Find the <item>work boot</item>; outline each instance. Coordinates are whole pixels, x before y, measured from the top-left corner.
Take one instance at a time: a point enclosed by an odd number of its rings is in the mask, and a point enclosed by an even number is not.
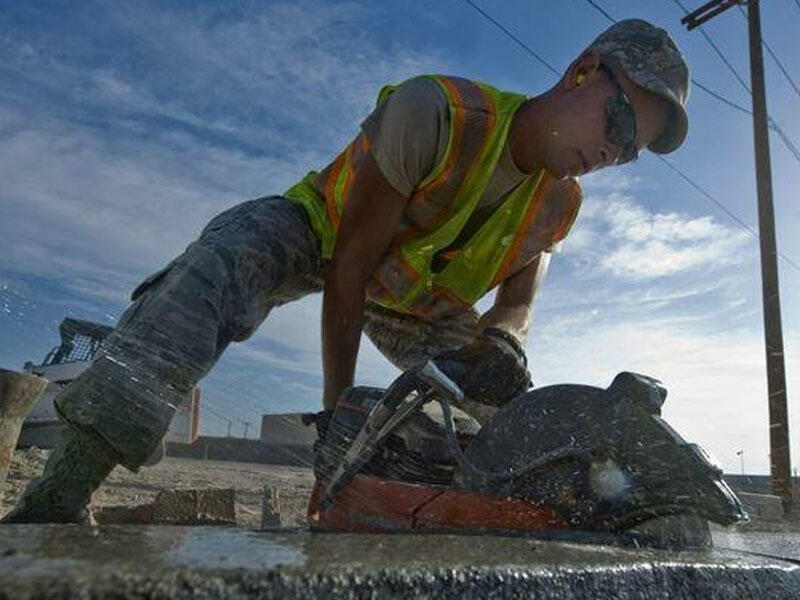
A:
[[[119,455],[119,461],[128,469],[135,472],[146,463],[161,442],[167,430],[175,409],[185,399],[188,389],[179,390],[169,384],[168,379],[162,371],[166,362],[145,356],[134,359],[119,354],[113,357],[103,353],[95,359],[90,367],[70,383],[54,400],[54,406],[61,419],[71,425],[78,431],[91,432],[94,436],[111,445]]]
[[[119,456],[113,448],[94,434],[67,427],[60,444],[53,450],[45,466],[42,476],[32,481],[26,489],[16,508],[1,519],[0,523],[69,523],[90,524],[89,506],[92,494],[107,476],[118,462]]]

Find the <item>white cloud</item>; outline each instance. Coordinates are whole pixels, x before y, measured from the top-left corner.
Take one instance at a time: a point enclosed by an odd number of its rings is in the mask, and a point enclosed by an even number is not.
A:
[[[242,200],[264,194],[279,193],[308,170],[322,167],[357,129],[358,121],[370,108],[380,86],[442,62],[410,48],[381,49],[359,21],[370,16],[370,9],[349,2],[335,5],[309,2],[251,4],[221,20],[214,7],[199,7],[195,10],[120,4],[105,7],[103,28],[89,33],[86,40],[72,39],[58,55],[48,50],[48,38],[27,40],[7,31],[2,41],[8,60],[27,75],[26,83],[59,95],[59,103],[9,87],[0,110],[0,174],[3,217],[0,221],[0,250],[12,271],[56,280],[79,292],[121,302],[135,283],[184,248],[214,214]],[[77,62],[74,55],[84,57],[95,52],[91,37],[105,34],[134,39],[131,54],[146,62],[147,69],[132,68],[123,61]]]
[[[642,318],[625,323],[585,322],[565,335],[560,322],[541,322],[529,350],[529,359],[537,386],[572,382],[607,387],[619,371],[634,371],[661,379],[669,393],[664,408],[664,417],[687,439],[701,444],[715,454],[729,472],[738,472],[739,466],[735,451],[745,447],[748,468],[752,472],[768,472],[769,435],[763,340],[761,331],[745,328],[730,328],[713,333],[701,332],[690,326],[665,322],[659,318]],[[789,391],[800,382],[793,382],[792,367],[800,362],[800,332],[786,332],[786,361]],[[794,457],[800,456],[800,439],[796,435],[791,440]],[[800,410],[800,404],[790,396],[790,412],[795,416]]]
[[[355,3],[303,2],[253,3],[222,14],[214,7],[161,7],[136,4],[105,4],[97,28],[54,35],[49,29],[22,33],[0,27],[0,44],[6,64],[25,78],[10,80],[0,94],[0,252],[4,257],[4,278],[18,286],[29,279],[49,282],[8,297],[9,318],[22,319],[27,304],[36,302],[97,319],[93,304],[124,306],[133,285],[183,249],[213,215],[241,201],[266,194],[279,193],[308,170],[322,167],[356,131],[381,86],[423,71],[453,70],[451,60],[408,45],[388,48],[364,22],[375,17],[373,9]],[[318,297],[276,309],[262,329],[246,344],[233,344],[207,381],[209,399],[243,417],[272,407],[317,406],[321,373]],[[386,385],[396,370],[365,340],[358,366],[358,382]],[[260,388],[269,373],[276,373],[294,388]],[[111,39],[128,41],[107,55],[99,52]],[[57,324],[48,322],[40,327],[52,335]],[[24,325],[30,332],[41,325],[26,320]],[[74,292],[66,298],[56,296],[65,288]],[[276,352],[276,342],[289,350]]]
[[[763,341],[757,325],[760,321],[760,293],[750,266],[753,240],[747,233],[722,225],[711,217],[649,210],[626,195],[641,190],[640,185],[612,179],[590,190],[573,235],[567,240],[564,253],[553,260],[552,287],[545,287],[535,320],[528,353],[537,385],[572,382],[607,387],[616,373],[627,369],[660,378],[669,390],[664,416],[689,440],[700,443],[717,455],[728,471],[739,471],[736,451],[744,447],[748,456],[747,467],[751,472],[768,472],[768,442]],[[788,351],[797,334],[787,335],[787,373],[800,357]],[[559,269],[568,267],[570,277],[560,277]]]
[[[228,135],[268,152],[297,151],[306,147],[308,138],[329,151],[336,148],[352,134],[354,122],[371,108],[379,86],[433,68],[447,68],[441,57],[406,46],[385,47],[368,24],[375,10],[354,2],[329,3],[307,1],[254,3],[221,12],[216,6],[167,6],[144,3],[104,5],[101,26],[62,42],[55,54],[53,39],[44,34],[33,43],[11,30],[0,41],[7,57],[37,89],[60,95],[66,102],[49,102],[45,109],[49,115],[103,110],[105,122],[117,121],[122,125],[151,128],[144,119],[159,119],[158,128],[183,126],[213,135]],[[110,56],[97,50],[113,38],[118,48]]]
[[[627,280],[651,280],[704,268],[718,269],[742,262],[742,257],[751,238],[748,233],[721,225],[708,215],[696,217],[675,213],[653,213],[617,191],[603,195],[597,194],[587,196],[575,231],[568,241],[569,248],[575,252],[577,260],[595,264],[602,271]]]

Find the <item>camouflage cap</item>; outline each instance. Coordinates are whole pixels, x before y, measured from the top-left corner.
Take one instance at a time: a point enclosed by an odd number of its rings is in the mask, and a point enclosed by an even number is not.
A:
[[[668,153],[678,148],[685,139],[688,129],[688,118],[684,108],[689,92],[689,70],[677,47],[666,31],[640,19],[621,20],[602,33],[586,48],[595,51],[603,57],[612,57],[616,59],[627,76],[639,86],[667,100],[673,108],[667,127],[660,137],[647,147],[655,153]]]

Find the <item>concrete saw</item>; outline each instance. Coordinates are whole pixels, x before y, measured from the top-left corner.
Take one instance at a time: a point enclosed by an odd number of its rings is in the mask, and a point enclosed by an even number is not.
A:
[[[685,440],[660,416],[667,390],[654,378],[628,372],[618,374],[607,389],[571,384],[549,386],[526,392],[502,407],[482,426],[463,411],[464,397],[457,385],[430,362],[401,374],[388,389],[356,386],[343,392],[314,465],[318,479],[309,504],[308,521],[313,529],[359,532],[415,531],[446,531],[541,532],[552,531],[625,532],[657,518],[685,515],[726,525],[748,520],[741,503],[723,479],[721,469],[704,449]]]

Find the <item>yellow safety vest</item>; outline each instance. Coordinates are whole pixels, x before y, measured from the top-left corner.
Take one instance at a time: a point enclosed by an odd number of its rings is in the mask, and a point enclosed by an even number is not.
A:
[[[447,251],[449,261],[441,271],[434,273],[431,268],[434,257],[453,243],[483,196],[500,158],[515,112],[527,98],[523,95],[500,91],[488,85],[461,78],[437,75],[424,75],[439,85],[447,99],[450,115],[450,132],[444,155],[434,169],[416,188],[407,204],[402,225],[367,286],[367,296],[388,309],[422,316],[441,315],[472,305],[491,289],[526,265],[542,251],[565,237],[580,208],[580,190],[576,184],[574,194],[552,200],[546,193],[555,180],[543,169],[530,175],[512,190],[482,226],[457,251]],[[368,142],[363,134],[355,139],[321,175],[313,171],[285,193],[287,197],[302,204],[308,213],[313,229],[321,239],[323,258],[331,258],[342,212],[345,208],[358,163],[368,148]],[[383,102],[398,86],[386,86],[379,92],[378,103]]]

